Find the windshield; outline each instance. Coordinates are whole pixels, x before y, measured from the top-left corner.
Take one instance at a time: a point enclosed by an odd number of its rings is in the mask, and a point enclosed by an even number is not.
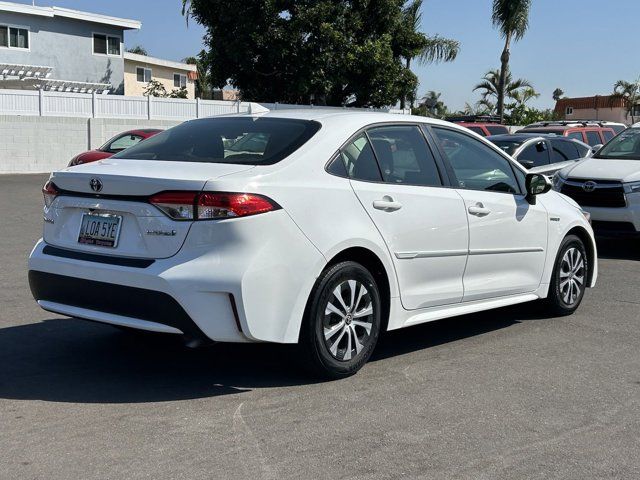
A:
[[[640,160],[640,128],[630,128],[621,133],[604,146],[593,158],[608,159],[621,159]]]
[[[189,121],[167,130],[123,151],[113,157],[122,159],[217,163],[257,165],[270,165],[284,159],[308,141],[321,128],[319,123],[305,120],[278,118],[228,117],[224,118],[211,118]]]
[[[522,142],[511,140],[491,140],[493,143],[506,153],[512,156],[516,150],[522,145]]]

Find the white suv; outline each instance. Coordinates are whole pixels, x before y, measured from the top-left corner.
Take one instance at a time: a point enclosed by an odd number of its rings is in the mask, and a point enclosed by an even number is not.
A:
[[[579,162],[562,170],[556,174],[553,181],[555,189],[572,198],[586,210],[590,212],[595,232],[606,236],[640,236],[640,128],[634,127],[624,131],[599,150],[594,157]]]
[[[55,172],[45,186],[44,238],[35,246],[29,260],[29,280],[33,295],[43,309],[70,316],[132,328],[182,335],[191,341],[300,343],[302,355],[322,374],[338,378],[354,373],[368,360],[382,332],[458,315],[541,299],[554,314],[571,314],[579,305],[587,288],[596,284],[597,257],[592,228],[576,203],[550,190],[550,182],[543,176],[529,173],[490,143],[460,126],[425,118],[363,112],[291,111],[219,117],[190,121],[159,134],[111,158]]]

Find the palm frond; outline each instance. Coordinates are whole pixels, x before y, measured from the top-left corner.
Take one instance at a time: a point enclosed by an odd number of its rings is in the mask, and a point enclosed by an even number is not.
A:
[[[493,0],[492,22],[494,26],[499,29],[503,37],[511,36],[514,40],[518,40],[522,39],[528,28],[529,22],[529,15],[531,4],[531,0]]]
[[[460,44],[458,41],[441,37],[438,35],[426,37],[426,44],[418,56],[419,63],[430,63],[449,62],[455,60],[460,50]]]

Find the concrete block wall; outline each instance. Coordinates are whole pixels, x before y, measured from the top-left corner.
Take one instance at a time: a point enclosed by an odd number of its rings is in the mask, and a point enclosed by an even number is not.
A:
[[[112,119],[93,119],[69,117],[48,117],[0,115],[0,173],[45,173],[64,168],[75,155],[91,148],[97,148],[117,133],[136,128],[169,128],[180,123],[180,121],[162,120]]]

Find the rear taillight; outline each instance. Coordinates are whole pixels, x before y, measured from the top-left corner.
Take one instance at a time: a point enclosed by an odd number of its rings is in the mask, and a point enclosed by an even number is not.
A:
[[[150,197],[149,202],[157,207],[173,220],[207,220],[242,217],[264,213],[280,208],[276,203],[266,197],[260,195],[243,193],[211,192],[163,192]]]
[[[49,209],[55,198],[59,193],[58,189],[53,182],[47,181],[43,186],[42,190],[44,201],[45,208]]]

